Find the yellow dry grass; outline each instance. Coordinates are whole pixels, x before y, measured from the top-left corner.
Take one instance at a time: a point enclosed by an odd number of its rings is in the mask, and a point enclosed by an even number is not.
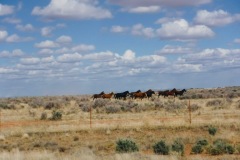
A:
[[[95,109],[92,110],[92,128],[90,128],[90,116],[89,112],[83,112],[79,106],[76,100],[71,100],[68,105],[59,109],[63,114],[62,120],[57,121],[45,120],[40,120],[41,114],[45,111],[50,118],[53,110],[47,110],[43,107],[33,108],[24,102],[17,105],[16,109],[1,109],[1,129],[0,134],[3,138],[0,139],[0,159],[80,159],[114,159],[120,160],[127,159],[184,159],[219,159],[238,159],[240,155],[223,155],[214,157],[206,155],[189,155],[190,151],[183,157],[172,154],[168,156],[162,156],[154,155],[152,149],[152,145],[162,138],[170,145],[176,138],[181,138],[191,147],[197,138],[205,138],[211,141],[218,138],[226,139],[235,145],[240,144],[240,109],[236,109],[236,103],[240,101],[240,98],[233,98],[231,103],[226,102],[221,109],[207,106],[207,102],[216,99],[212,98],[206,99],[190,99],[190,105],[196,104],[201,108],[191,113],[191,125],[190,120],[188,107],[189,101],[170,98],[159,97],[159,101],[164,104],[171,103],[181,103],[185,104],[185,108],[178,110],[169,112],[164,109],[154,109],[154,100],[135,100],[134,102],[143,106],[150,106],[151,109],[147,109],[139,112],[123,112],[111,114],[99,112]],[[140,152],[128,154],[116,154],[115,149],[115,142],[122,138],[129,138],[134,140],[140,147]],[[208,126],[214,126],[219,128],[215,137],[210,136],[207,130]],[[118,103],[118,100],[111,99],[112,103]],[[224,101],[226,98],[216,98]],[[85,102],[92,104],[92,100]]]

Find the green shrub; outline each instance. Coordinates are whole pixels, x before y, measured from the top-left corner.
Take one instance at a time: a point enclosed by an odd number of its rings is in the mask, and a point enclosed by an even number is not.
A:
[[[109,106],[105,107],[105,109],[107,114],[112,113],[117,113],[121,111],[121,108],[117,106]]]
[[[15,105],[14,104],[0,103],[0,109],[15,109]]]
[[[213,155],[228,154],[233,154],[235,150],[234,147],[225,141],[221,139],[219,139],[215,141],[214,142],[212,146],[210,146],[209,151],[210,154]]]
[[[61,120],[62,118],[62,113],[58,111],[55,111],[55,109],[52,113],[52,117],[49,119],[54,120]]]
[[[226,153],[225,151],[225,153],[232,154],[236,151],[235,150],[233,146],[229,144],[227,144],[225,148]]]
[[[181,139],[177,139],[173,142],[172,146],[172,150],[178,152],[180,152],[182,155],[184,152],[184,145]]]
[[[162,140],[158,142],[153,146],[154,152],[156,154],[168,155],[169,153],[169,146],[165,144],[166,143]]]
[[[213,99],[215,100],[211,100],[206,103],[207,106],[216,106],[214,107],[218,106],[222,106],[223,104],[223,100],[217,99]]]
[[[124,153],[133,152],[139,151],[138,147],[135,142],[131,141],[133,140],[127,140],[129,139],[123,140],[121,139],[117,141],[116,151],[120,153]]]
[[[217,130],[215,127],[210,126],[208,129],[209,134],[214,136],[216,134]]]
[[[41,118],[39,119],[43,120],[46,120],[47,118],[47,114],[48,113],[44,112],[41,114]]]
[[[191,151],[193,152],[191,153],[198,154],[203,152],[203,148],[202,145],[198,144],[197,144],[193,146]]]
[[[208,141],[204,139],[199,140],[197,141],[197,145],[206,146],[208,145]]]
[[[53,109],[57,109],[61,107],[61,104],[60,103],[56,101],[57,102],[54,101],[53,101],[46,103],[47,104],[43,107],[46,109],[50,109],[49,110]]]

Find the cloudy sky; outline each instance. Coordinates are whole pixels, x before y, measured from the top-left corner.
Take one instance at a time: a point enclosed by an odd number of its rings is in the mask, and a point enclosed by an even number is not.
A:
[[[207,0],[125,0],[45,0],[38,1],[19,0],[0,0],[0,97],[27,96],[83,94],[98,93],[102,91],[109,92],[134,91],[139,89],[144,90],[150,89],[158,90],[170,88],[203,88],[233,86],[240,85],[240,0],[227,1]]]

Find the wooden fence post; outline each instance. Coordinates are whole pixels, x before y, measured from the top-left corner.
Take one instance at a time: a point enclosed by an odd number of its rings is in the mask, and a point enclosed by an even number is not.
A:
[[[2,130],[2,122],[1,124],[2,114],[1,113],[2,109],[0,107],[0,134]]]
[[[92,106],[90,104],[90,128],[92,128]]]
[[[188,109],[189,111],[189,121],[191,125],[192,122],[191,113],[191,109],[190,100],[189,101]]]

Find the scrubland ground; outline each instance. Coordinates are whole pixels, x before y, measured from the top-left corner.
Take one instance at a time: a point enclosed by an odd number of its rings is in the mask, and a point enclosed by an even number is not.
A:
[[[150,99],[138,100],[126,99],[128,100],[102,99],[92,100],[91,95],[71,96],[43,97],[31,97],[9,98],[0,99],[1,116],[0,145],[0,159],[81,159],[85,160],[92,159],[153,159],[192,159],[196,160],[205,159],[240,159],[240,87],[225,87],[227,88],[204,89],[190,89],[181,97],[176,98],[170,97],[166,98],[155,96]],[[212,155],[207,148],[200,154],[196,154],[192,153],[192,149],[198,139],[204,139],[208,141],[210,149],[212,143],[219,139],[226,141],[234,147],[234,152],[231,154],[222,154]],[[153,146],[157,141],[164,140],[170,147],[176,139],[181,139],[184,145],[184,154],[180,154],[171,150],[169,155],[158,155],[154,153]],[[132,139],[138,146],[140,151],[133,153],[116,153],[116,142],[120,139]],[[209,134],[209,126],[218,130],[215,135]],[[59,120],[55,113],[61,114]],[[90,110],[92,119],[90,124]]]

